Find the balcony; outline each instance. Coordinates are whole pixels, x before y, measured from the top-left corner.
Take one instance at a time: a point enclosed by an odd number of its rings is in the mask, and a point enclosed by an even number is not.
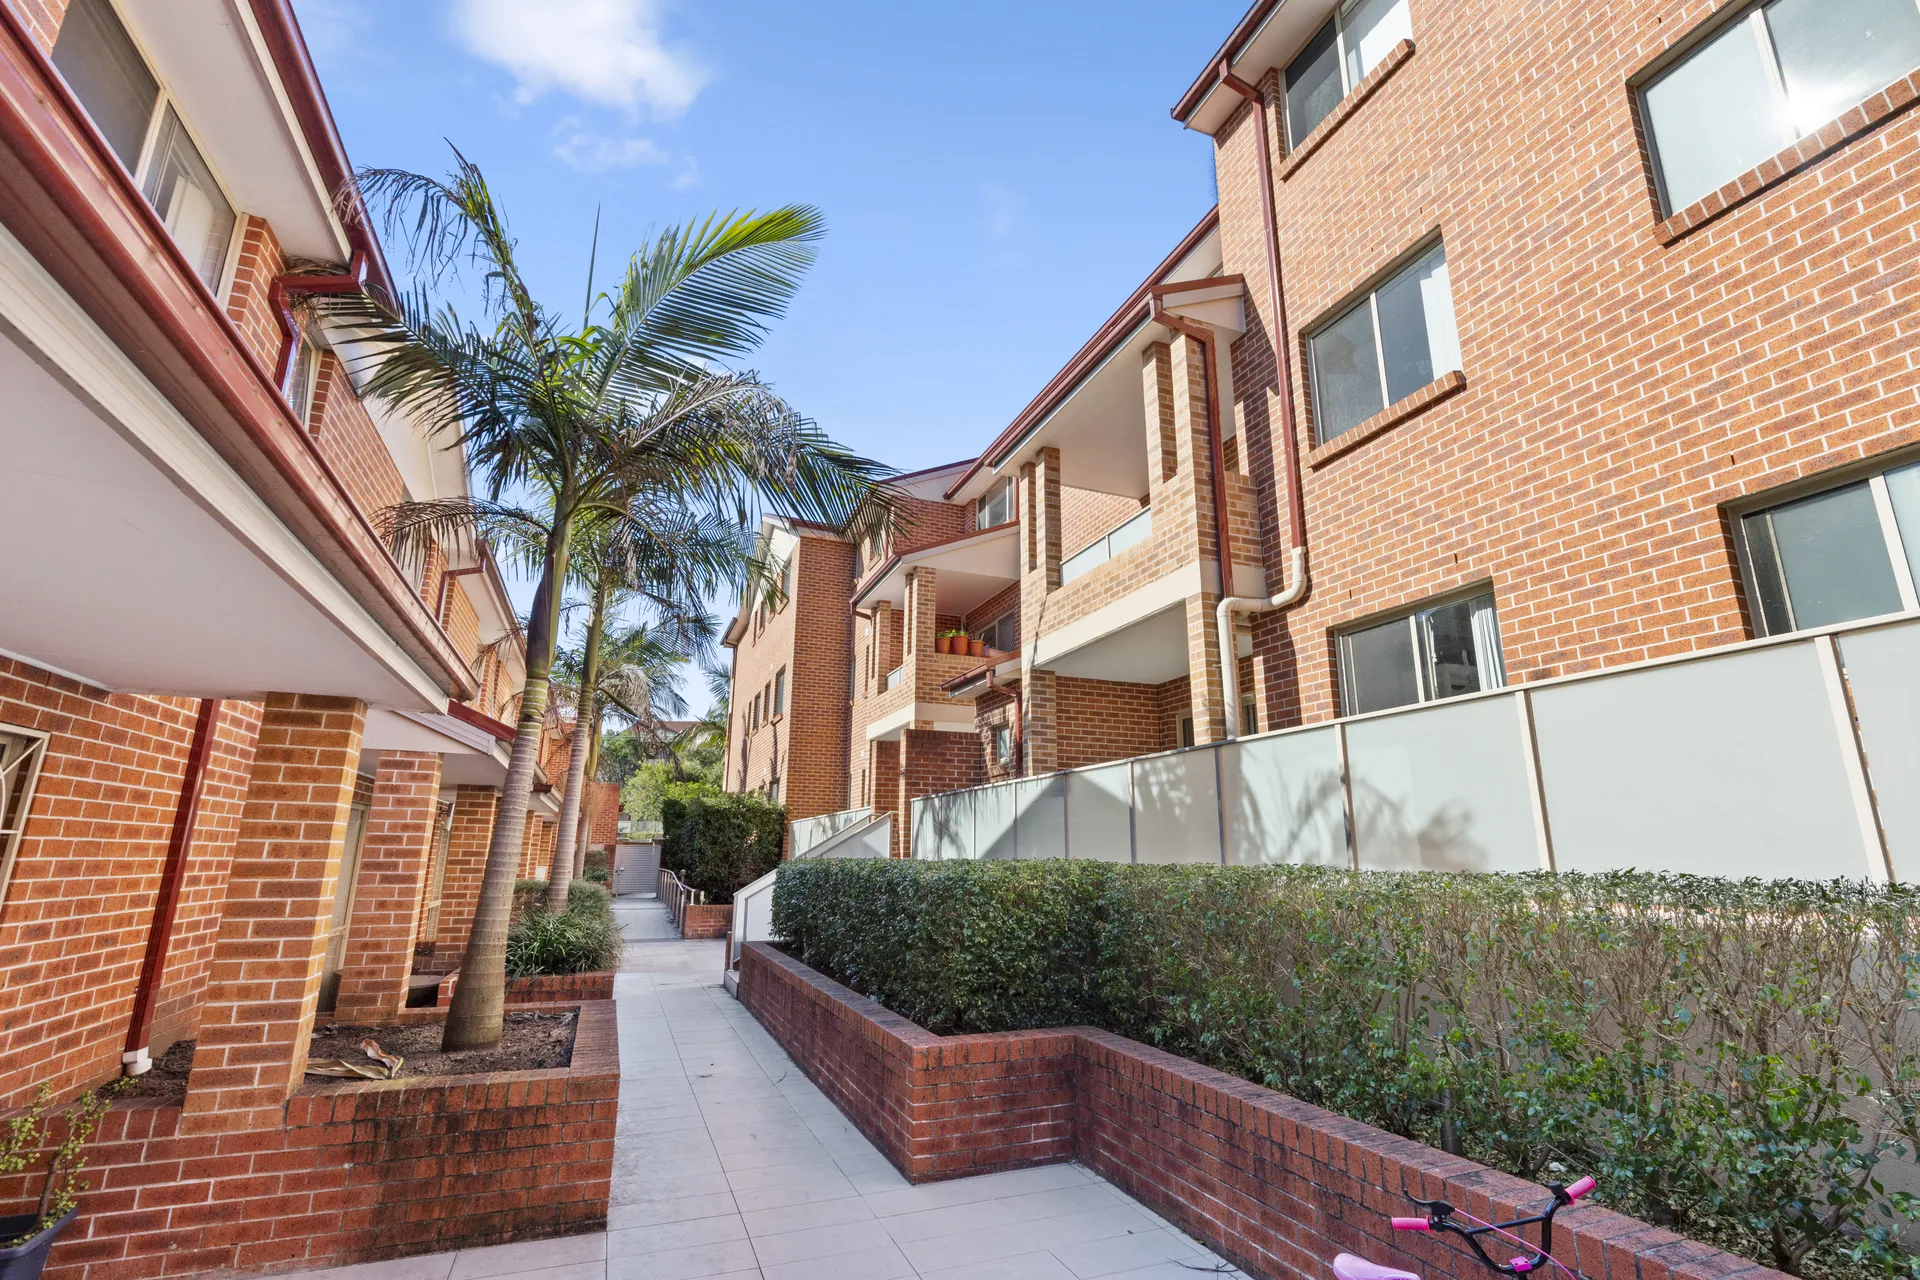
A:
[[[1152,509],[1145,508],[1090,544],[1061,561],[1061,585],[1071,582],[1130,548],[1147,540],[1152,534]]]

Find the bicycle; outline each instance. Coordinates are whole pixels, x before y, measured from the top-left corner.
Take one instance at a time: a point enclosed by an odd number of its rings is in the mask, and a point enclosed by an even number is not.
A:
[[[1501,1223],[1485,1222],[1443,1201],[1408,1198],[1427,1212],[1421,1217],[1392,1217],[1389,1222],[1396,1231],[1438,1232],[1460,1235],[1487,1269],[1506,1276],[1523,1276],[1546,1264],[1559,1268],[1569,1280],[1580,1280],[1576,1273],[1552,1255],[1552,1233],[1554,1214],[1596,1189],[1595,1179],[1584,1176],[1568,1186],[1555,1182],[1547,1184],[1553,1199],[1542,1213]],[[1338,1280],[1422,1280],[1417,1274],[1379,1265],[1343,1252],[1334,1259],[1333,1269]],[[1480,1239],[1491,1235],[1517,1244],[1531,1252],[1514,1256],[1501,1263],[1488,1254]],[[1515,1229],[1539,1225],[1539,1245],[1530,1245]]]

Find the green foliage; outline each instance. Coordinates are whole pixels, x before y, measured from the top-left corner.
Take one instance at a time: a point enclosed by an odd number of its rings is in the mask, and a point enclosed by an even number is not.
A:
[[[569,883],[567,907],[554,913],[542,910],[542,898],[536,896],[533,907],[513,922],[507,938],[506,973],[509,978],[594,972],[613,968],[618,962],[624,941],[611,913],[611,893],[603,886],[583,878]],[[520,883],[538,885],[544,894],[544,882],[524,881]]]
[[[637,822],[663,822],[662,805],[669,796],[685,799],[697,796],[713,796],[723,794],[716,780],[693,778],[682,780],[677,777],[671,764],[663,762],[649,762],[640,766],[622,787],[621,800],[623,811]]]
[[[1844,882],[1737,882],[1637,874],[1481,876],[1341,872],[1327,869],[1124,866],[1090,862],[802,861],[784,867],[775,890],[773,925],[800,959],[937,1032],[977,1032],[1081,1023],[1103,1026],[1397,1133],[1537,1181],[1553,1162],[1597,1176],[1615,1207],[1801,1275],[1920,1276],[1902,1236],[1919,1215],[1915,1198],[1883,1188],[1882,1164],[1920,1151],[1920,893]]]
[[[530,913],[541,909],[547,886],[546,880],[534,878],[526,878],[515,881],[510,919],[517,920]]]
[[[53,1140],[57,1125],[47,1115],[52,1099],[51,1086],[41,1085],[32,1103],[11,1118],[0,1141],[0,1174],[16,1173],[36,1162],[40,1151],[51,1148],[32,1227],[13,1239],[0,1239],[0,1249],[21,1245],[52,1225],[77,1205],[78,1195],[89,1187],[79,1176],[85,1165],[85,1149],[114,1096],[126,1083],[124,1079],[81,1094],[57,1117],[64,1132],[57,1143]]]
[[[677,785],[669,787],[661,808],[663,827],[662,864],[691,888],[706,893],[710,902],[729,903],[734,893],[780,864],[786,821],[786,810],[757,796],[714,792]]]

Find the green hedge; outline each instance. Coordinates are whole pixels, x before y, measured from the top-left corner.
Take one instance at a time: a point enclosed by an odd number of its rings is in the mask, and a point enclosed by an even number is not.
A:
[[[1920,1275],[1920,1261],[1900,1243],[1920,1204],[1881,1185],[1882,1163],[1920,1150],[1920,894],[1842,882],[1734,882],[1632,874],[1485,876],[1340,872],[1326,869],[1117,866],[1099,863],[804,861],[783,868],[774,896],[774,927],[798,958],[936,1032],[978,1032],[1081,1023],[1102,1026],[1389,1130],[1539,1181],[1556,1165],[1596,1175],[1615,1207],[1800,1275]]]
[[[611,893],[603,886],[582,878],[570,882],[566,909],[556,912],[544,911],[543,898],[536,899],[510,924],[506,949],[506,967],[508,978],[596,972],[612,968],[618,963],[624,942],[611,911]],[[532,881],[538,885],[544,894],[545,882]]]
[[[779,865],[786,823],[785,810],[758,797],[744,794],[707,794],[669,791],[661,806],[663,829],[662,864],[691,888],[704,892],[712,903],[730,903],[735,892]]]

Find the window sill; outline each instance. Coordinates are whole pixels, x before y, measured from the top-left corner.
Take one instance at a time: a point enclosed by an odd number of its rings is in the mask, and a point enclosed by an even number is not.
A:
[[[1412,41],[1403,39],[1394,46],[1380,63],[1281,161],[1277,177],[1284,182],[1350,117],[1371,97],[1390,76],[1412,57],[1415,47]]]
[[[1869,132],[1920,101],[1920,70],[1883,89],[1838,118],[1697,202],[1677,212],[1656,225],[1656,241],[1667,247],[1732,209],[1767,190],[1836,149]]]
[[[1384,409],[1351,429],[1313,449],[1307,456],[1308,467],[1316,469],[1427,410],[1464,389],[1466,385],[1464,374],[1456,370]]]

